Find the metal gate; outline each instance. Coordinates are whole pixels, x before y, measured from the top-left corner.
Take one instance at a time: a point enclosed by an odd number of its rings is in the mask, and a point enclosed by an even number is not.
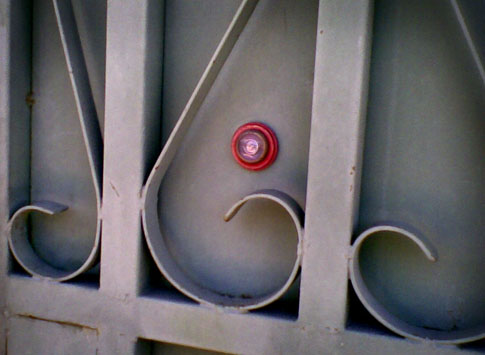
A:
[[[485,1],[477,0],[35,0],[0,0],[0,354],[126,354],[235,353],[239,354],[404,353],[415,354],[485,352],[485,238],[485,186],[485,85]]]

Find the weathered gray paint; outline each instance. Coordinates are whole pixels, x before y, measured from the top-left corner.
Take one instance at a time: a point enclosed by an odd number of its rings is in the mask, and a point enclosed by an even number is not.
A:
[[[1,235],[0,242],[0,302],[0,352],[6,348],[6,311],[5,306],[8,283],[7,274],[11,269],[11,263],[6,236],[6,223],[13,212],[29,201],[30,159],[30,109],[24,102],[30,91],[31,83],[31,6],[30,1],[1,1],[0,6],[0,52],[2,56],[0,63],[0,185],[0,231]],[[17,141],[13,142],[11,137],[16,137]],[[13,41],[13,33],[17,40]],[[15,120],[9,119],[16,116]]]
[[[284,31],[271,34],[272,27],[306,32],[311,25],[316,27],[311,39],[287,41],[284,53],[291,52],[292,45],[300,45],[307,51],[315,37],[314,78],[306,78],[313,89],[311,120],[302,124],[310,133],[308,160],[308,178],[299,176],[301,184],[277,181],[306,211],[301,282],[295,284],[299,312],[288,317],[282,313],[285,307],[277,304],[269,311],[239,313],[198,305],[166,285],[147,251],[141,224],[142,189],[162,147],[162,136],[167,137],[220,39],[207,40],[207,48],[200,49],[200,66],[185,74],[168,55],[170,66],[164,69],[164,51],[175,50],[188,54],[190,39],[182,49],[176,46],[177,31],[171,31],[168,40],[164,33],[164,8],[174,15],[166,23],[173,25],[182,8],[195,10],[203,2],[175,0],[99,1],[74,1],[74,8],[97,112],[104,127],[104,152],[101,265],[85,277],[62,283],[31,277],[12,263],[7,244],[7,221],[17,209],[31,202],[30,173],[59,169],[58,178],[65,182],[77,171],[88,211],[95,212],[91,175],[60,41],[49,42],[48,62],[41,49],[32,57],[30,34],[30,1],[0,0],[0,353],[5,352],[8,337],[9,354],[29,351],[80,354],[200,353],[199,349],[231,353],[258,354],[290,353],[441,354],[483,351],[479,344],[460,347],[419,340],[406,340],[356,314],[355,304],[349,305],[348,259],[353,238],[373,215],[372,185],[382,170],[368,169],[380,155],[366,154],[362,161],[366,117],[371,117],[367,140],[386,120],[385,111],[375,107],[375,99],[388,94],[379,90],[381,81],[393,79],[379,74],[386,45],[374,46],[373,63],[377,66],[370,78],[371,106],[367,106],[369,62],[371,55],[373,2],[368,0],[319,0],[318,23],[298,25],[317,4],[311,1],[278,1],[279,10],[273,14],[270,10],[278,3],[273,0],[259,0],[249,32],[243,32],[241,39],[250,44],[250,33],[257,32],[261,54],[278,52],[278,44],[264,49],[264,40],[285,38]],[[30,158],[30,111],[25,99],[31,88],[31,57],[38,76],[44,71],[45,87],[53,86],[60,97],[45,106],[46,112],[34,107],[42,121],[37,123],[37,157],[48,153],[61,156],[64,148],[54,146],[53,138],[42,137],[42,122],[48,124],[58,109],[67,114],[55,117],[64,132],[72,132],[72,139],[64,142],[76,163],[58,167],[55,161],[38,160],[33,170]],[[477,107],[473,116],[479,133],[483,89],[477,64],[483,56],[483,41],[477,31],[483,23],[471,11],[472,5],[463,7],[463,17],[470,20],[470,36],[475,42],[475,51],[464,38],[459,51],[467,59],[463,65],[465,76],[450,72],[451,78],[465,78],[465,88],[475,88]],[[221,86],[231,78],[232,62],[252,63],[259,70],[257,58],[239,42],[218,77]],[[238,2],[231,1],[221,6],[219,23],[207,27],[208,36],[223,35]],[[385,4],[407,6],[439,6],[440,0],[413,1],[383,0],[377,2],[376,9]],[[448,29],[459,39],[462,35],[458,21],[451,15]],[[34,35],[58,36],[57,27],[40,28]],[[282,125],[277,133],[287,142],[294,127]],[[34,7],[43,12],[53,5],[45,0],[34,0]],[[244,66],[236,82],[248,93]],[[92,232],[93,225],[80,223],[68,228]],[[177,97],[169,111],[161,108],[171,95]],[[296,111],[309,109],[302,121],[310,118],[309,104],[299,103]],[[292,174],[276,165],[272,167],[291,181]],[[237,196],[221,209],[221,220],[228,208],[242,196]],[[209,93],[207,105],[217,104],[217,95]],[[362,169],[366,174],[361,195],[359,183]],[[484,171],[470,169],[477,182]],[[69,194],[70,188],[59,188],[52,193]],[[187,87],[173,81],[180,76],[186,79]],[[36,180],[36,191],[42,194],[42,180]],[[308,157],[302,154],[292,156],[301,163]],[[283,73],[281,77],[283,83],[295,74]],[[484,137],[474,137],[480,150]],[[165,96],[161,89],[164,83],[171,91]],[[456,93],[450,90],[447,102],[452,102]],[[227,163],[239,168],[231,159],[229,149]],[[303,56],[292,63],[311,61]],[[245,111],[233,101],[239,115]],[[202,113],[213,118],[206,106]],[[84,157],[84,163],[79,165],[77,155]],[[105,34],[103,9],[107,12]],[[164,115],[171,116],[170,122],[163,122]],[[258,175],[242,172],[249,179]],[[42,150],[49,143],[53,151]],[[45,64],[36,69],[36,60]],[[75,248],[72,255],[83,254]],[[198,35],[188,37],[197,42]],[[103,49],[106,37],[106,59]],[[298,11],[285,14],[298,6]],[[482,201],[478,195],[472,201]],[[304,86],[305,94],[312,91]],[[408,59],[418,58],[410,53]]]
[[[374,225],[390,225],[401,226],[412,233],[432,251],[434,262],[406,237],[382,233],[375,234],[362,245],[360,256],[360,269],[372,294],[389,313],[408,324],[394,327],[402,335],[425,338],[445,342],[467,342],[485,336],[485,274],[477,272],[485,261],[484,244],[485,222],[484,216],[485,140],[483,64],[476,49],[483,45],[483,34],[468,26],[469,17],[463,17],[465,3],[458,2],[389,0],[376,2],[375,27],[368,111],[358,235]]]

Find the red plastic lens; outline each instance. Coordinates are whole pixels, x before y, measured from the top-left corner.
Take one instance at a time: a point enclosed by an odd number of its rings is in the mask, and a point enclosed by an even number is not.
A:
[[[237,153],[240,158],[244,161],[248,163],[255,163],[259,162],[264,159],[267,153],[268,148],[268,144],[263,134],[257,131],[253,130],[248,130],[240,135],[237,146]]]
[[[276,158],[278,151],[278,142],[275,134],[269,127],[261,123],[253,122],[244,125],[237,129],[232,138],[232,153],[237,162],[243,167],[250,170],[261,170],[272,164]]]

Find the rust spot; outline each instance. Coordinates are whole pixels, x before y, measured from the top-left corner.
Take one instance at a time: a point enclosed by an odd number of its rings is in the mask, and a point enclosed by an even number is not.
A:
[[[118,191],[112,182],[111,181],[109,182],[112,189],[114,191],[118,198],[119,196],[120,198],[120,195]]]
[[[350,187],[349,191],[352,192],[353,190],[353,185],[350,185]]]
[[[340,329],[332,327],[325,327],[325,329],[328,333],[333,335],[334,334],[338,334],[340,333]]]
[[[323,34],[323,30],[320,30],[320,34]]]
[[[34,93],[31,91],[29,92],[28,92],[25,98],[25,101],[28,107],[31,108],[35,103]]]
[[[97,328],[92,327],[72,322],[66,321],[53,320],[35,316],[30,314],[17,314],[17,316],[39,321],[49,322],[65,326],[68,326],[77,328],[83,331],[92,331],[96,332],[97,336],[99,336],[99,329]]]
[[[246,294],[237,295],[237,296],[232,294],[217,292],[220,296],[232,299],[238,298],[243,299],[252,299],[253,297],[252,295]]]

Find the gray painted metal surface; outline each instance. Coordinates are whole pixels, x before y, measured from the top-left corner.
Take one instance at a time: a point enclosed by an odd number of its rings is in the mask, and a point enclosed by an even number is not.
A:
[[[250,17],[257,2],[243,1],[236,13],[181,115],[149,177],[143,193],[144,206],[143,213],[144,228],[150,250],[159,268],[172,283],[183,292],[201,302],[224,305],[236,309],[252,309],[263,306],[275,300],[289,288],[298,271],[301,255],[301,239],[299,213],[297,205],[288,195],[277,191],[257,195],[258,199],[272,200],[289,212],[293,220],[284,217],[285,212],[269,204],[252,202],[241,213],[241,222],[232,228],[225,223],[224,212],[236,201],[244,196],[237,193],[252,192],[260,186],[276,189],[275,177],[264,173],[254,174],[244,172],[234,163],[230,154],[221,148],[228,145],[227,139],[242,121],[254,119],[238,107],[254,100],[240,89],[243,85],[230,81],[225,72],[216,78],[227,57],[246,51],[262,65],[270,58],[263,49],[257,52],[247,50],[247,44],[264,33],[256,26],[262,22]],[[281,98],[294,108],[303,91],[295,82],[293,91],[301,94]],[[279,159],[293,165],[289,177],[302,173],[297,168],[295,159],[289,159],[283,151]],[[275,126],[279,122],[291,125],[291,113],[280,114],[273,118]],[[267,108],[250,114],[264,121],[268,115],[276,115]],[[258,214],[267,214],[266,218],[245,214],[246,210],[254,206]],[[273,86],[261,90],[260,97],[268,97],[273,90]],[[310,44],[314,47],[314,29],[308,25]],[[240,40],[236,41],[249,19],[248,29]],[[290,79],[281,73],[280,81],[273,84],[283,84]],[[276,173],[283,181],[288,179],[284,170]],[[267,12],[288,4],[280,2],[279,6],[267,7]],[[261,18],[267,15],[263,10],[255,15]],[[279,228],[275,228],[273,220],[281,221]],[[252,84],[252,91],[258,91],[257,82]],[[243,63],[233,63],[232,67],[239,68]],[[279,62],[271,57],[270,61],[275,65]],[[303,153],[297,142],[291,142]],[[294,120],[302,121],[302,117],[295,116]],[[290,21],[294,21],[296,16],[288,16]],[[251,76],[262,76],[256,71]],[[211,96],[204,100],[211,89]],[[292,41],[300,40],[294,35]],[[306,71],[312,72],[313,65]],[[235,88],[229,91],[227,85]],[[233,98],[227,98],[228,91]],[[230,53],[236,42],[237,47]],[[262,105],[255,101],[254,106]],[[212,203],[204,204],[209,199]]]
[[[37,227],[44,230],[44,234],[54,233],[49,227],[50,223],[38,219],[33,221],[29,232],[29,215],[33,212],[39,212],[47,216],[54,216],[57,220],[57,224],[74,224],[68,213],[61,213],[69,209],[69,206],[53,201],[36,200],[31,195],[31,205],[25,206],[14,213],[7,227],[10,248],[16,260],[26,271],[35,276],[48,278],[59,281],[64,281],[75,277],[90,269],[98,259],[101,228],[101,219],[97,217],[95,236],[85,260],[80,260],[79,265],[59,265],[59,256],[61,252],[58,247],[54,247],[55,241],[51,235],[46,237],[51,256],[42,251],[44,245],[39,245],[39,238],[35,236]],[[101,205],[101,183],[103,151],[103,145],[85,62],[71,2],[59,2],[53,1],[58,27],[77,110],[79,116],[96,198],[96,215],[99,216]],[[56,176],[47,173],[44,182],[49,185],[48,190],[64,190],[55,182]],[[63,186],[70,192],[77,190],[81,193],[85,193],[84,188],[81,192],[78,186]],[[40,194],[44,193],[45,184],[39,186]],[[72,255],[72,245],[71,243],[67,252]],[[56,161],[61,159],[54,155],[54,157],[47,157]],[[73,255],[65,256],[72,263]],[[62,236],[64,240],[69,240],[71,236]],[[52,116],[48,115],[47,119],[52,121]],[[41,145],[38,149],[48,149]],[[46,104],[52,107],[52,101]],[[60,153],[65,154],[64,148]],[[42,118],[45,114],[39,113]],[[34,112],[33,116],[38,117]]]
[[[483,352],[485,317],[483,266],[484,138],[484,1],[474,0],[258,0],[107,0],[0,0],[0,354],[190,354],[223,353],[259,354],[382,353],[437,354]],[[265,122],[276,132],[281,151],[270,168],[255,173],[241,168],[230,155],[231,136],[240,125],[253,121]]]
[[[452,343],[468,342],[485,336],[485,279],[483,273],[477,273],[485,261],[483,238],[485,227],[482,209],[485,195],[483,184],[485,141],[483,63],[476,49],[483,45],[483,33],[468,25],[470,18],[464,16],[467,3],[452,1],[443,3],[431,1],[387,1],[377,4],[370,88],[359,222],[359,231],[368,236],[357,241],[355,252],[359,248],[359,268],[368,292],[358,286],[356,291],[371,312],[378,313],[383,323],[402,335]],[[406,229],[400,232],[384,233],[388,224]],[[381,227],[371,233],[365,229],[376,225]],[[380,305],[371,306],[371,297]],[[431,11],[436,15],[429,18]]]

